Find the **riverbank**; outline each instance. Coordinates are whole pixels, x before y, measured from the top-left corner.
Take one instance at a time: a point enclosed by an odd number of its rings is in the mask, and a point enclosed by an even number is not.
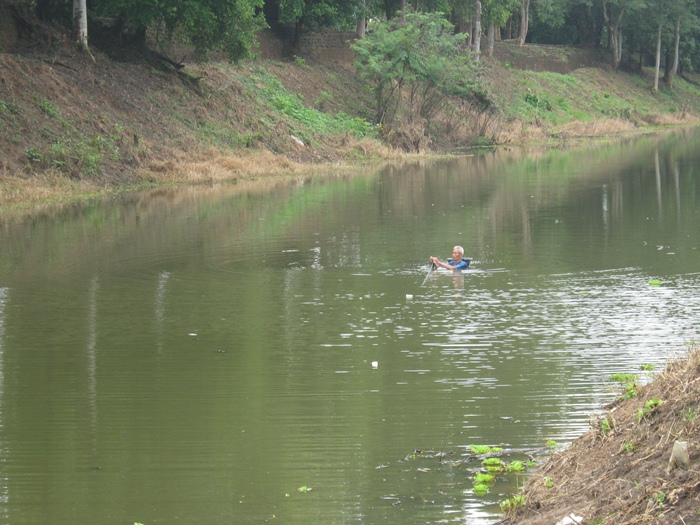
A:
[[[695,83],[678,77],[673,87],[651,92],[651,72],[613,73],[598,54],[550,46],[520,46],[499,41],[493,58],[485,57],[479,80],[484,100],[460,106],[460,113],[443,112],[437,125],[419,129],[371,128],[375,103],[371,91],[360,82],[351,63],[311,63],[300,57],[288,62],[257,59],[234,65],[216,62],[175,64],[144,50],[93,51],[94,59],[76,51],[58,29],[36,25],[12,53],[0,51],[0,146],[3,152],[0,167],[0,211],[82,199],[136,188],[178,184],[195,184],[275,176],[300,176],[349,168],[360,163],[402,159],[473,147],[531,144],[562,145],[577,141],[595,140],[695,122],[700,114],[700,91]]]
[[[514,514],[501,522],[513,525],[553,525],[560,522],[602,525],[633,525],[658,523],[686,525],[700,522],[700,471],[697,460],[700,438],[700,344],[690,344],[688,355],[673,362],[647,385],[639,387],[638,378],[651,372],[640,371],[638,377],[622,376],[614,378],[623,384],[620,398],[591,420],[591,429],[564,450],[555,454],[530,477],[524,488],[524,503],[517,505]],[[680,468],[670,461],[675,442],[686,443],[689,462]],[[568,516],[571,521],[563,522]]]

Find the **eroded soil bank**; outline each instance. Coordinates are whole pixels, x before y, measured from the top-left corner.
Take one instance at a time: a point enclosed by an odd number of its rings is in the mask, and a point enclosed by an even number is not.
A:
[[[142,185],[183,184],[275,176],[302,176],[318,170],[340,169],[361,162],[402,158],[407,152],[391,145],[386,130],[364,139],[351,134],[314,130],[307,120],[340,114],[373,122],[376,104],[371,90],[359,80],[352,63],[315,63],[301,59],[286,62],[257,59],[239,64],[183,62],[181,69],[145,50],[93,49],[92,58],[73,49],[65,32],[28,19],[11,52],[0,53],[0,211],[49,202],[63,202]],[[500,41],[493,58],[485,57],[480,79],[490,104],[486,112],[463,106],[464,114],[445,113],[436,129],[444,132],[423,138],[412,156],[444,152],[446,147],[467,147],[479,141],[493,145],[533,143],[559,144],[694,122],[700,107],[700,92],[690,80],[678,79],[674,87],[651,93],[649,72],[613,73],[602,56],[551,46],[520,46]],[[271,104],[271,94],[286,97]],[[297,109],[284,106],[299,103]]]
[[[516,514],[501,521],[515,525],[554,525],[569,517],[575,523],[574,517],[581,518],[580,523],[592,525],[672,524],[687,525],[700,523],[700,466],[698,462],[700,431],[700,346],[696,343],[690,347],[687,357],[674,361],[649,384],[642,387],[630,381],[618,400],[606,408],[603,414],[591,418],[591,429],[566,449],[553,455],[528,481],[524,489],[525,503]],[[686,443],[690,462],[685,469],[669,463],[675,442]]]

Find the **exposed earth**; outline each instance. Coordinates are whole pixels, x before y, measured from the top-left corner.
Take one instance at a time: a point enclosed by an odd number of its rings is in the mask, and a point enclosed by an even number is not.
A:
[[[591,420],[591,429],[563,451],[555,454],[529,478],[524,489],[525,503],[514,515],[501,522],[516,525],[554,525],[569,517],[575,523],[571,515],[582,518],[580,523],[602,525],[625,525],[652,524],[687,525],[700,523],[700,467],[698,460],[700,433],[700,345],[694,343],[686,357],[673,362],[650,383],[644,386],[621,388],[621,398],[608,406],[603,414]],[[669,463],[676,441],[686,443],[690,462],[682,468]]]
[[[493,59],[487,57],[479,79],[490,105],[486,111],[458,105],[428,136],[399,122],[371,138],[359,138],[348,132],[318,131],[308,121],[318,115],[344,115],[373,122],[376,107],[371,90],[359,80],[352,63],[340,61],[322,63],[297,57],[285,61],[257,59],[234,65],[221,62],[196,63],[178,55],[175,59],[147,50],[121,47],[95,36],[91,57],[74,49],[65,30],[17,14],[4,5],[0,7],[0,187],[0,210],[116,191],[128,186],[189,183],[285,175],[300,176],[332,166],[337,170],[361,161],[396,159],[409,153],[422,155],[480,144],[560,143],[645,130],[655,126],[694,123],[700,111],[700,90],[687,80],[677,80],[677,87],[651,93],[649,71],[614,74],[606,64],[605,52],[552,46],[518,46],[512,42],[498,42]],[[297,108],[288,107],[292,96],[314,114],[297,115]],[[282,91],[289,97],[271,102]]]

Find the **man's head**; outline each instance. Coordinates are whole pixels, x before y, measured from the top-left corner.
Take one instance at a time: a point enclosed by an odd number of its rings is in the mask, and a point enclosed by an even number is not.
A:
[[[453,259],[460,259],[464,256],[464,251],[463,247],[459,246],[455,246],[452,253]]]

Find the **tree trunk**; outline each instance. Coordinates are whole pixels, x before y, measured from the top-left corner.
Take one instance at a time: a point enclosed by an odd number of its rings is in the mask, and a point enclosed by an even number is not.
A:
[[[528,30],[529,22],[529,14],[530,0],[521,0],[521,21],[519,43],[521,46],[525,44],[526,39]]]
[[[654,81],[653,90],[658,92],[659,84],[660,67],[661,55],[661,45],[663,22],[663,17],[660,17],[658,26],[657,43],[656,56]]]
[[[88,45],[88,34],[87,17],[86,0],[73,0],[73,34],[74,40],[80,50],[88,54],[93,61],[96,61],[90,52]]]
[[[614,71],[618,71],[622,56],[622,32],[621,28],[623,15],[625,10],[622,8],[613,22],[610,17],[607,11],[607,2],[603,0],[603,15],[604,21],[608,29],[608,37],[611,49],[612,65]]]
[[[366,31],[367,22],[366,17],[366,10],[365,1],[363,0],[361,6],[361,11],[357,14],[356,25],[356,38],[361,40],[365,37]]]
[[[402,26],[405,26],[406,3],[406,0],[401,0],[400,6],[400,22]]]
[[[622,56],[622,33],[621,29],[618,25],[615,29],[613,40],[613,67],[614,71],[618,71],[621,62]]]
[[[84,51],[88,49],[88,36],[87,19],[86,0],[73,0],[73,34],[74,40],[80,49]]]
[[[495,25],[493,21],[489,21],[488,26],[487,32],[488,40],[488,46],[487,53],[489,57],[493,57],[494,45],[496,37],[496,30]]]
[[[356,36],[358,40],[364,39],[366,32],[366,19],[361,15],[357,17],[356,26]]]
[[[675,34],[675,38],[674,55],[673,64],[669,72],[667,79],[667,83],[669,87],[672,86],[673,82],[678,71],[679,61],[679,53],[680,31],[680,27],[681,15],[679,14],[676,19]]]
[[[475,61],[478,62],[480,61],[481,44],[482,31],[481,20],[481,0],[477,0],[476,3],[475,28],[474,49],[475,57]]]

